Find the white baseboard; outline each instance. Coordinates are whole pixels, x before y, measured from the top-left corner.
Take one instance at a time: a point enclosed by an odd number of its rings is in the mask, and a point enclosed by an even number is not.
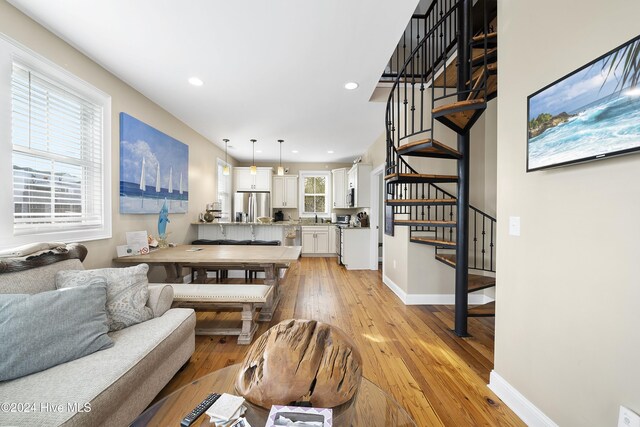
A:
[[[383,282],[388,286],[390,290],[396,294],[405,305],[453,305],[455,302],[455,294],[408,294],[388,277],[383,274]],[[488,303],[494,301],[494,299],[483,294],[477,294],[473,293],[469,295],[469,304],[474,305],[479,305]]]
[[[559,427],[554,422],[496,372],[493,369],[490,374],[490,382],[488,386],[508,407],[530,427]]]
[[[406,305],[455,305],[455,294],[407,294],[407,299],[405,302]],[[471,305],[482,305],[494,301],[494,299],[483,294],[472,294],[474,293],[468,295],[468,303]]]
[[[385,275],[383,273],[383,283],[387,285],[392,292],[397,295],[404,304],[408,304],[406,302],[407,296],[406,292],[403,290],[389,278]]]

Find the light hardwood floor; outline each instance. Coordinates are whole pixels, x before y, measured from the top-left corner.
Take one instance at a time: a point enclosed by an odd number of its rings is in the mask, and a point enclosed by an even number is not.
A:
[[[364,375],[394,397],[413,417],[419,426],[524,426],[523,422],[486,387],[493,364],[494,319],[490,318],[472,318],[469,322],[470,338],[460,339],[453,334],[453,311],[451,306],[406,306],[382,283],[380,272],[370,271],[349,271],[337,265],[335,258],[302,258],[288,273],[283,283],[283,297],[270,324],[260,324],[256,337],[281,320],[292,318],[306,318],[330,323],[346,331],[356,342],[364,359]],[[159,398],[199,377],[221,368],[241,361],[249,346],[236,345],[236,337],[213,337],[197,336],[195,353],[186,368],[175,376],[160,394]],[[239,314],[198,313],[198,319],[215,318],[222,320],[239,319]]]

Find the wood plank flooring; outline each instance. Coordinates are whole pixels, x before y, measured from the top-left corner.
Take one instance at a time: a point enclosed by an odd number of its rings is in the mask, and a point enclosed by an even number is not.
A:
[[[449,306],[406,306],[382,283],[380,271],[349,271],[337,265],[335,258],[303,258],[293,265],[282,284],[283,297],[271,323],[260,323],[256,338],[277,322],[290,318],[308,318],[330,323],[342,329],[354,339],[363,356],[365,376],[395,398],[414,418],[418,426],[525,426],[523,422],[486,387],[493,364],[494,318],[473,318],[469,320],[469,332],[473,337],[461,339],[453,335],[453,308]],[[221,368],[241,361],[249,346],[238,346],[235,337],[219,337],[197,336],[195,353],[186,368],[176,375],[160,394],[160,398],[199,377]],[[198,313],[198,320],[213,319],[228,320],[239,319],[239,313]]]

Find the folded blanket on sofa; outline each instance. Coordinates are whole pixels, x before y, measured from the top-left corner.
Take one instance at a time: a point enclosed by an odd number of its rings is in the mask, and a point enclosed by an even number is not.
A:
[[[43,253],[47,253],[56,248],[60,252],[66,251],[66,244],[58,242],[41,242],[37,243],[28,244],[14,248],[0,251],[0,258],[9,258],[33,256],[37,256]]]

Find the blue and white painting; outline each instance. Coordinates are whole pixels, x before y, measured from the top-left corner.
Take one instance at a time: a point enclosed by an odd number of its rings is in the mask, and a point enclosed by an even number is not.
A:
[[[129,115],[125,113],[120,113],[120,212],[126,214],[158,214],[162,208],[166,198],[169,213],[186,213],[188,208],[188,146]]]
[[[630,42],[533,95],[529,99],[528,126],[528,169],[533,170],[583,160],[588,160],[640,148],[640,40],[635,39]]]

